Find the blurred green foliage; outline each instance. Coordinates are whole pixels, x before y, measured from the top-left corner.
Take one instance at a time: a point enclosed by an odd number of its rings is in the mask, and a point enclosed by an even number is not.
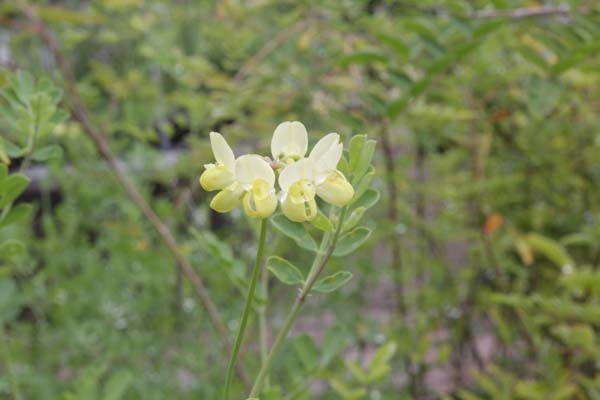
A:
[[[237,149],[266,148],[273,129],[279,121],[299,119],[313,132],[338,131],[352,151],[370,150],[358,133],[377,139],[375,170],[364,170],[383,196],[367,190],[351,212],[358,221],[365,209],[374,206],[364,219],[373,231],[362,248],[351,255],[332,259],[329,275],[344,269],[355,277],[334,294],[313,294],[270,379],[270,389],[263,399],[600,399],[600,222],[600,123],[597,112],[600,89],[600,7],[593,1],[548,2],[500,0],[219,1],[64,0],[29,2],[59,44],[94,126],[101,130],[147,200],[177,236],[180,248],[203,278],[233,337],[243,305],[249,263],[255,251],[255,226],[239,213],[223,216],[210,213],[207,196],[196,183],[203,165],[212,159],[207,133],[220,130]],[[219,399],[227,356],[191,286],[178,275],[173,258],[120,186],[77,121],[67,118],[72,102],[57,60],[19,4],[0,4],[0,244],[1,398],[48,399]],[[297,291],[272,279],[267,314],[272,326],[279,327]],[[297,240],[276,236],[271,228],[266,254],[291,258],[302,275],[310,256],[298,252]],[[260,367],[254,319],[241,359],[252,378]],[[238,381],[234,398],[246,395]]]

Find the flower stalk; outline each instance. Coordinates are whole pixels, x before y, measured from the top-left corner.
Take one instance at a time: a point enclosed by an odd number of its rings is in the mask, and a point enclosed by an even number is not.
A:
[[[319,250],[315,257],[308,276],[288,315],[288,316],[274,341],[266,359],[261,368],[248,398],[257,398],[260,392],[265,380],[280,349],[290,330],[296,320],[303,305],[312,288],[326,265],[334,250],[344,219],[346,208],[344,207],[339,216],[335,232],[332,235],[328,232],[324,233]]]
[[[234,369],[244,335],[253,300],[254,300],[255,291],[261,267],[266,236],[267,218],[263,218],[261,222],[260,234],[256,258],[251,280],[246,299],[245,305],[240,324],[228,366],[223,399],[228,400]]]
[[[267,268],[263,268],[261,275],[261,291],[265,304],[260,306],[257,312],[259,321],[259,334],[260,350],[261,366],[265,364],[268,353],[268,332],[267,317],[268,293],[268,286],[269,272]],[[265,385],[268,389],[269,383],[268,376],[265,381]]]

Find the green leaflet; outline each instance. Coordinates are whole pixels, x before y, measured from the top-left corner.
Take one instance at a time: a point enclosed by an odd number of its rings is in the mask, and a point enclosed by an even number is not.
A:
[[[300,270],[288,261],[281,257],[275,256],[270,256],[267,261],[267,268],[283,283],[287,285],[291,285],[300,284],[304,282],[304,278]]]
[[[367,241],[371,234],[371,229],[364,227],[358,227],[344,234],[339,238],[334,251],[333,256],[339,257],[348,255],[357,249],[366,241]]]
[[[350,281],[353,275],[348,271],[339,271],[335,273],[319,280],[314,284],[312,290],[323,293],[329,293],[334,291],[338,289],[343,286]]]
[[[317,245],[315,241],[312,237],[306,230],[303,224],[297,223],[289,220],[282,214],[275,214],[270,220],[274,227],[282,233],[295,241],[301,248],[315,252],[317,251]]]

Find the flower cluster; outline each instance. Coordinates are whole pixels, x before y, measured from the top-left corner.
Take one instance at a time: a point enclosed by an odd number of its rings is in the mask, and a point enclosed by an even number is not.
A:
[[[216,163],[204,165],[206,169],[200,177],[200,184],[207,191],[220,190],[210,203],[210,207],[218,212],[228,212],[242,204],[245,212],[249,217],[267,218],[275,211],[279,200],[282,212],[292,221],[301,222],[312,220],[318,212],[315,196],[337,207],[343,207],[351,201],[354,195],[354,189],[337,167],[343,152],[343,146],[337,133],[330,133],[319,140],[306,158],[308,143],[307,129],[299,121],[289,122],[280,123],[275,129],[271,144],[272,158],[251,154],[235,158],[234,153],[221,134],[213,132],[209,135]],[[278,195],[275,188],[276,174],[280,190]]]

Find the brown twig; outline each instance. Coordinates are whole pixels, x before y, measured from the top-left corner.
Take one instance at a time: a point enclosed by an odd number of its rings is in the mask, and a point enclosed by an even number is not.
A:
[[[394,150],[391,141],[389,129],[385,122],[379,135],[386,173],[385,179],[387,188],[388,202],[386,214],[389,221],[396,222],[398,217],[397,207],[398,197],[398,190],[396,182],[396,166]],[[390,237],[391,251],[391,260],[395,275],[396,306],[400,315],[404,316],[406,312],[405,294],[404,287],[402,280],[402,262],[399,235],[395,233]]]
[[[596,268],[600,267],[600,244],[599,244],[595,253],[592,264],[593,267]]]
[[[59,44],[33,9],[29,7],[23,7],[22,10],[34,26],[36,31],[55,58],[65,81],[66,89],[66,96],[73,118],[79,122],[87,135],[91,138],[99,153],[108,163],[120,184],[125,190],[130,198],[157,231],[165,244],[176,260],[178,266],[191,283],[203,306],[208,314],[212,324],[222,338],[228,353],[231,353],[232,349],[227,330],[206,288],[202,279],[196,272],[185,256],[180,252],[177,242],[167,226],[154,211],[142,196],[125,172],[125,168],[121,165],[112,153],[102,133],[94,127],[90,120],[87,109],[84,104],[77,89],[75,78],[66,59],[63,55]],[[240,363],[236,365],[237,372],[246,387],[250,387],[251,383]]]
[[[570,16],[570,8],[566,5],[559,6],[548,6],[524,8],[520,8],[504,10],[489,10],[479,11],[472,14],[473,18],[482,19],[506,18],[515,19],[522,19],[535,17],[552,16],[556,15],[565,16]]]

